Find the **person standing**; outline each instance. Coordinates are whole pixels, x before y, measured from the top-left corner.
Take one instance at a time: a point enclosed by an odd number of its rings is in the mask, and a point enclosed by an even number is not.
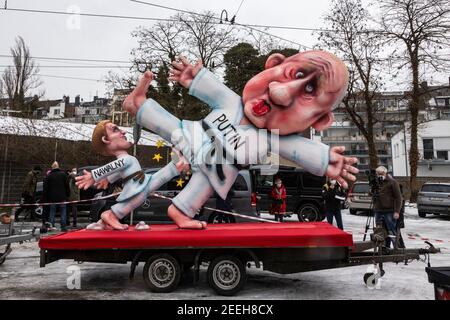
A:
[[[343,193],[340,187],[335,180],[330,180],[324,187],[322,191],[322,195],[325,203],[325,210],[328,223],[332,225],[333,223],[333,218],[335,218],[337,225],[339,229],[343,230],[343,224],[341,210],[341,205],[343,197]]]
[[[384,166],[380,166],[375,170],[379,180],[379,194],[375,199],[374,203],[375,221],[378,226],[384,224],[388,233],[388,236],[385,241],[386,248],[390,248],[391,241],[396,247],[395,239],[397,235],[397,228],[403,201],[403,199],[399,184],[392,176],[387,174],[387,170]]]
[[[275,214],[275,221],[278,221],[283,222],[283,218],[286,212],[286,191],[285,187],[282,183],[282,180],[276,177],[274,186],[272,187],[271,196],[272,200],[272,204],[270,210],[271,214]]]
[[[23,204],[31,204],[35,202],[35,196],[38,177],[41,174],[42,170],[39,166],[35,166],[32,170],[28,172],[23,185],[22,192]],[[21,206],[15,213],[15,217],[18,222],[19,214],[24,211],[26,212],[24,219],[24,221],[29,214],[30,216],[30,222],[34,217],[34,211],[35,207],[31,206]]]
[[[231,188],[227,195],[226,199],[224,200],[216,193],[215,192],[216,202],[216,209],[229,212],[233,212],[232,197],[233,199],[234,194],[234,190]],[[218,223],[235,223],[235,219],[234,216],[219,212],[217,212],[217,219]]]
[[[44,181],[44,197],[47,201],[52,203],[65,202],[69,198],[70,194],[70,189],[69,185],[68,176],[64,172],[60,170],[58,162],[55,161],[52,165],[52,169]],[[55,220],[56,210],[59,208],[61,216],[61,231],[67,231],[67,224],[66,220],[67,216],[67,211],[66,204],[50,204],[50,222],[53,228],[55,228]]]
[[[77,175],[77,168],[73,168],[68,174],[69,180],[70,194],[69,201],[79,201],[80,199],[80,189],[76,186],[76,182],[75,178]],[[68,205],[69,213],[72,212],[72,226],[73,228],[77,228],[77,203],[73,203]],[[70,219],[68,219],[68,224],[70,224]]]

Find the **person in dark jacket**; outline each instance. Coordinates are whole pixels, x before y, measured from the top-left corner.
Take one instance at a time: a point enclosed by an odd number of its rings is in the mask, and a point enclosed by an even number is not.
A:
[[[68,177],[65,172],[61,171],[59,168],[59,164],[55,161],[52,165],[52,169],[44,181],[44,189],[43,191],[45,199],[49,202],[55,203],[58,202],[63,202],[67,201],[70,195],[70,189],[69,184]],[[50,222],[53,228],[55,227],[55,216],[57,208],[61,209],[60,210],[61,218],[61,231],[66,231],[67,217],[67,210],[65,204],[51,204],[50,207]]]
[[[224,200],[216,193],[215,192],[216,202],[216,209],[223,210],[221,211],[233,212],[232,197],[233,199],[234,194],[234,190],[231,188],[227,195],[226,199]],[[217,215],[217,219],[218,223],[235,223],[235,219],[234,216],[223,213],[218,212]]]
[[[331,180],[323,187],[322,194],[325,204],[325,210],[328,223],[333,224],[333,216],[336,220],[337,226],[343,231],[343,226],[341,210],[343,198],[343,192],[341,188],[335,180]]]
[[[42,170],[39,166],[35,166],[32,170],[28,172],[23,185],[22,192],[23,204],[30,204],[35,203],[35,196],[38,177],[41,174]],[[24,219],[29,215],[30,217],[30,222],[34,217],[34,213],[35,207],[31,206],[21,206],[15,213],[15,220],[18,222],[19,214],[24,211],[26,212]]]
[[[79,201],[80,199],[80,189],[76,186],[76,182],[75,178],[77,175],[77,168],[73,168],[72,170],[67,172],[69,180],[70,194],[69,201]],[[76,203],[68,205],[69,213],[70,215],[70,210],[72,213],[72,224],[73,228],[77,228],[77,216],[78,212]]]
[[[390,247],[391,241],[395,245],[395,240],[397,233],[397,222],[400,218],[400,214],[403,202],[403,199],[399,184],[393,177],[387,174],[387,169],[383,166],[381,166],[376,169],[376,173],[379,179],[379,194],[374,203],[375,220],[377,225],[384,225],[388,233],[385,243],[386,247]]]

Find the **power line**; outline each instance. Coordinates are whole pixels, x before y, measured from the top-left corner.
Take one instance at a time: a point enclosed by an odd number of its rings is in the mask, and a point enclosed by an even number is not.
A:
[[[235,25],[246,27],[277,29],[304,31],[317,31],[333,33],[340,33],[341,31],[337,30],[306,27],[289,26],[267,25],[255,24],[235,23]],[[104,14],[86,13],[81,12],[76,14],[77,15],[82,16],[104,18],[111,18],[124,19],[139,20],[162,21],[176,22],[178,19],[131,16]],[[54,14],[65,15],[69,15],[73,16],[76,13],[69,12],[46,10],[15,8],[0,8],[3,11],[10,11],[34,13]],[[130,1],[162,8],[170,10],[202,16],[206,16],[206,15],[194,12],[150,3],[142,1],[130,0]],[[384,30],[363,30],[358,33],[384,33]],[[212,17],[214,19],[220,21],[220,18]],[[218,22],[213,24],[223,24]],[[291,40],[284,40],[292,42]]]
[[[156,21],[175,22],[180,21],[177,19],[161,18],[138,17],[134,16],[112,15],[104,14],[82,13],[77,13],[77,15],[81,16],[103,18],[111,18],[124,19],[141,20]],[[69,15],[73,17],[74,13],[65,12],[61,11],[43,10],[30,9],[14,8],[0,8],[0,10],[7,11],[23,12],[32,13],[54,14],[61,15]],[[236,23],[235,25],[248,28],[255,31],[262,33],[287,42],[295,44],[299,46],[311,49],[310,47],[288,39],[268,33],[268,32],[257,29],[251,26]],[[201,14],[189,11],[176,9],[168,7],[164,7],[171,10],[173,10],[188,13],[197,14],[195,15],[206,16]],[[210,22],[216,24],[221,24],[219,21],[217,22]],[[219,18],[213,17],[214,19],[219,20]],[[194,22],[192,21],[186,21],[189,22]],[[266,27],[264,26],[258,26],[261,27]]]
[[[120,68],[124,69],[123,68],[129,69],[129,67],[123,66],[113,66],[93,65],[46,65],[40,66],[42,65],[38,65],[35,67],[42,68]],[[0,65],[0,68],[16,67],[14,65]]]
[[[81,13],[76,13],[76,15],[89,17],[106,18],[126,19],[137,20],[161,21],[179,21],[175,19],[161,18],[143,17],[131,16],[115,15],[103,14],[85,13],[79,12]],[[75,15],[74,13],[61,11],[43,10],[30,9],[16,8],[0,8],[0,10],[5,11],[25,12],[32,13],[56,14],[61,15],[68,15],[72,16]]]
[[[115,63],[130,63],[130,61],[120,60],[112,60],[96,59],[92,59],[72,58],[66,58],[52,57],[32,56],[29,58],[40,60],[52,60],[71,61],[91,62],[96,62]],[[0,57],[13,57],[12,55],[0,54]]]
[[[38,74],[38,76],[43,77],[55,78],[66,79],[80,80],[87,81],[103,82],[107,82],[104,80],[100,80],[88,78],[84,78],[74,77],[64,76],[50,75],[42,74]]]
[[[175,8],[161,5],[149,2],[142,1],[136,0],[128,0],[132,2],[133,2],[161,8],[178,12],[187,13],[200,16],[206,17],[210,17],[214,19],[219,21],[218,24],[222,24],[223,23],[222,19],[213,16],[209,16],[195,12]],[[301,47],[307,48],[308,49],[312,49],[312,48],[294,41],[286,39],[276,35],[274,35],[266,31],[256,29],[257,27],[268,28],[271,26],[257,25],[252,25],[237,23],[233,23],[233,24],[238,26],[245,27],[254,31],[262,33],[273,37],[287,42],[295,44]]]

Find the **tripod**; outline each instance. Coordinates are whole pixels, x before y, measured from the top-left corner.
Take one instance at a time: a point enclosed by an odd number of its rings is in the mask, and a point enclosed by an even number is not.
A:
[[[374,205],[375,195],[372,195],[371,200],[369,207],[369,214],[367,218],[365,228],[363,240],[364,242],[366,239],[366,237],[371,224],[373,228],[374,216],[374,211],[373,209]]]

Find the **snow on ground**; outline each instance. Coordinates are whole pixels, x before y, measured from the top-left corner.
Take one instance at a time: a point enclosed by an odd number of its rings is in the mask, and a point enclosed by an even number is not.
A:
[[[429,283],[423,262],[415,261],[407,265],[389,263],[385,265],[386,274],[381,280],[380,289],[370,289],[365,286],[362,279],[364,273],[368,271],[368,266],[359,266],[286,275],[281,275],[253,268],[248,269],[249,276],[246,287],[237,296],[228,298],[218,296],[208,287],[206,279],[206,266],[202,267],[200,282],[196,287],[192,285],[193,273],[188,273],[176,291],[168,294],[156,294],[148,291],[142,279],[142,263],[138,266],[134,282],[128,281],[129,265],[121,265],[90,263],[79,264],[81,271],[81,290],[69,290],[66,286],[68,266],[77,265],[70,261],[61,261],[53,263],[44,268],[39,268],[39,251],[36,241],[22,245],[14,244],[12,253],[0,268],[0,299],[157,299],[298,299],[302,300],[317,299],[409,299],[413,300],[434,299],[433,285]],[[402,230],[408,248],[425,246],[420,237],[446,241],[442,243],[431,240],[432,243],[441,248],[442,253],[431,256],[431,266],[450,266],[450,217],[431,216],[424,219],[418,217],[415,207],[408,207],[405,216],[406,229]],[[365,215],[352,216],[344,209],[343,216],[345,229],[352,232],[355,241],[362,240],[364,228],[367,219]],[[416,239],[409,239],[407,233],[415,235]],[[295,216],[286,220],[297,221]],[[269,214],[263,217],[273,219]]]

